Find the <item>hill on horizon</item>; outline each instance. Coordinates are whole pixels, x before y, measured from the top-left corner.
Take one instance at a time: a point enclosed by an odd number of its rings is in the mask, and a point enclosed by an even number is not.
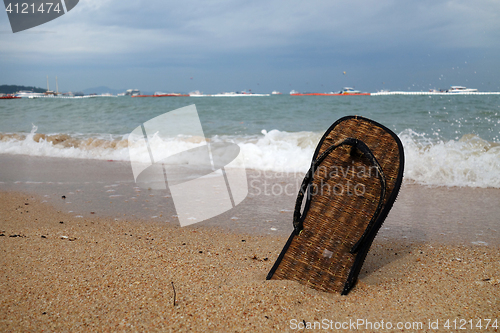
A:
[[[0,94],[13,94],[19,91],[23,90],[32,91],[38,93],[42,93],[46,92],[46,89],[33,86],[15,85],[0,85]],[[125,92],[128,89],[113,89],[106,86],[98,86],[100,87],[88,88],[82,91],[84,94],[93,94],[93,93],[97,94],[110,93],[116,95],[116,94]],[[142,92],[145,94],[154,94],[151,92]],[[74,92],[79,92],[75,90]]]
[[[32,91],[38,93],[43,93],[47,90],[42,88],[32,86],[12,85],[0,85],[0,93],[7,94],[12,94],[22,90]]]

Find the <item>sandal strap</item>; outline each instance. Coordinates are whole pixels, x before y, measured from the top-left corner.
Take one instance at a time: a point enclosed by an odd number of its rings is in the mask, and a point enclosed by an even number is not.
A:
[[[353,138],[347,138],[339,143],[329,146],[317,159],[313,160],[310,168],[306,174],[300,188],[296,201],[293,219],[293,225],[295,234],[299,235],[303,228],[303,216],[301,212],[301,207],[306,190],[309,198],[311,193],[310,188],[314,179],[314,173],[317,168],[326,158],[333,151],[341,146],[348,145],[361,151],[371,162],[376,169],[379,176],[381,187],[380,199],[377,207],[363,234],[350,251],[352,253],[356,253],[359,249],[370,233],[382,209],[383,204],[386,192],[386,179],[382,169],[379,163],[367,145],[361,140]]]

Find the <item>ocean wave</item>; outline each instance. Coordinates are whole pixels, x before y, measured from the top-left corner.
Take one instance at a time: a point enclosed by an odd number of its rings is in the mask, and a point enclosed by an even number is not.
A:
[[[405,167],[405,179],[419,184],[434,185],[500,188],[500,143],[490,142],[482,139],[476,135],[472,134],[463,135],[459,140],[439,141],[431,140],[424,134],[418,133],[408,129],[399,134],[404,146],[406,162]]]
[[[469,133],[458,140],[438,140],[429,138],[426,134],[407,129],[399,134],[405,150],[405,181],[418,184],[442,186],[459,186],[500,188],[500,143],[486,141],[475,135]],[[134,145],[129,147],[128,136],[94,135],[44,134],[35,133],[37,129],[35,125],[30,134],[10,133],[0,133],[0,154],[21,154],[33,156],[130,161],[130,153],[136,154]],[[287,132],[276,130],[267,131],[263,130],[261,135],[218,136],[211,137],[208,141],[215,142],[232,142],[238,144],[243,155],[244,166],[250,169],[265,170],[298,174],[305,173],[309,167],[313,153],[323,133],[307,132]],[[202,138],[190,137],[164,138],[156,137],[148,143],[153,151],[158,149],[178,152],[197,147],[204,143]],[[141,156],[147,162],[149,155]],[[137,148],[143,155],[145,150]]]
[[[13,133],[0,133],[0,153],[9,154],[18,154],[34,156],[40,156],[70,158],[113,160],[128,160],[128,155],[127,140],[124,138],[119,138],[108,135],[93,136],[71,135],[62,133],[58,134],[44,134],[36,133],[38,127],[34,126],[29,134]]]

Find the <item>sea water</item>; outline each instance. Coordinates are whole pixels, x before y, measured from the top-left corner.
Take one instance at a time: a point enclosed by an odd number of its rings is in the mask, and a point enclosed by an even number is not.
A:
[[[4,154],[129,161],[128,136],[134,129],[152,118],[185,106],[196,104],[205,137],[211,142],[233,142],[239,145],[244,156],[245,168],[292,173],[303,173],[307,171],[315,148],[324,132],[338,119],[347,115],[360,115],[374,120],[393,130],[402,140],[405,151],[405,182],[430,185],[500,188],[500,95],[380,96],[304,96],[273,95],[266,97],[197,97],[132,98],[128,97],[76,99],[33,99],[1,100],[0,105],[0,157]],[[171,137],[159,136],[151,145],[151,149],[188,149],[199,145],[199,141],[185,136]]]

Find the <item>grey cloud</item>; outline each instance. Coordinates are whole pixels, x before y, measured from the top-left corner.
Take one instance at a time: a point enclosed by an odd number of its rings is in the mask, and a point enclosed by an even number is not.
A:
[[[151,0],[147,1],[83,0],[69,13],[32,31],[57,31],[57,38],[52,34],[19,33],[15,35],[0,34],[0,56],[4,63],[18,66],[44,58],[47,65],[62,63],[68,66],[91,68],[103,63],[115,66],[144,66],[150,68],[183,66],[208,72],[228,66],[246,73],[266,69],[268,74],[272,68],[291,69],[301,66],[301,72],[296,75],[306,82],[305,73],[309,69],[335,72],[340,65],[362,68],[378,67],[407,68],[408,64],[423,63],[429,67],[448,68],[451,56],[458,61],[465,61],[461,55],[467,54],[473,62],[481,57],[498,57],[498,41],[500,37],[500,2],[484,0],[473,1],[457,0],[443,1],[359,0],[349,1],[273,1],[197,0],[173,1]],[[13,71],[0,65],[0,71]],[[4,25],[6,19],[0,17],[0,25]]]

